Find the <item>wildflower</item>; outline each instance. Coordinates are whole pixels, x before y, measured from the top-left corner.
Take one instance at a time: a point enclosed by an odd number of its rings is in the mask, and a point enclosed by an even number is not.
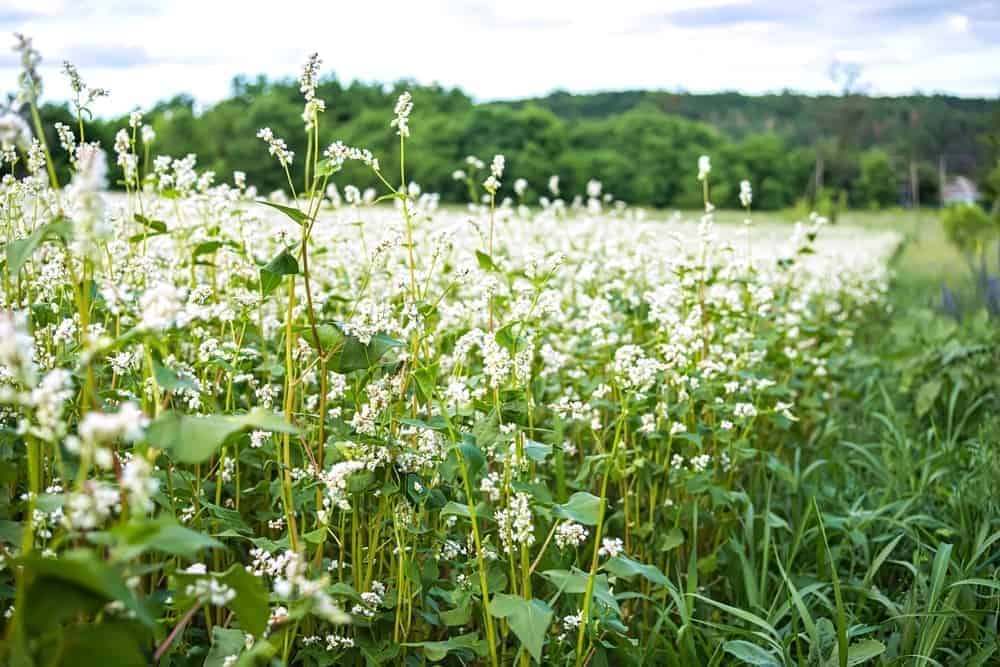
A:
[[[75,163],[75,152],[76,140],[72,128],[62,123],[58,122],[54,124],[61,146]]]
[[[11,148],[16,147],[26,151],[32,143],[32,133],[26,121],[19,115],[11,111],[4,111],[0,113],[0,146],[7,148]],[[8,162],[13,162],[13,159],[7,159]]]
[[[261,139],[268,144],[269,154],[277,158],[282,167],[287,168],[292,162],[294,158],[294,152],[288,149],[286,142],[283,139],[276,137],[269,127],[265,127],[257,131],[257,138]]]
[[[586,188],[588,198],[595,199],[600,197],[603,186],[601,182],[595,179],[590,179],[588,182]]]
[[[85,441],[95,443],[119,440],[134,441],[142,437],[145,425],[149,421],[134,402],[128,402],[121,405],[117,413],[89,412],[85,414],[78,427],[78,434]]]
[[[225,606],[236,597],[236,591],[227,585],[220,582],[213,578],[197,579],[193,584],[189,584],[185,590],[185,594],[190,597],[196,598],[205,603],[209,603],[216,606]]]
[[[410,137],[410,132],[408,122],[413,106],[411,94],[405,90],[399,97],[394,109],[395,117],[390,123],[390,127],[397,127],[397,135],[404,138]]]
[[[706,155],[701,155],[698,160],[698,181],[705,181],[711,171],[710,157]]]
[[[325,508],[330,509],[334,507],[344,510],[350,509],[347,494],[347,482],[350,475],[365,468],[364,462],[356,461],[345,461],[333,465],[329,470],[323,473],[320,477],[326,487],[326,493],[323,500]]]
[[[707,469],[711,462],[711,456],[707,454],[702,454],[692,458],[690,462],[692,469],[696,472],[702,472]]]
[[[0,311],[0,367],[5,367],[12,376],[26,386],[33,386],[35,382],[34,345],[34,340],[27,328],[27,314],[22,311]]]
[[[598,552],[600,556],[605,556],[613,559],[624,552],[624,546],[623,541],[619,538],[603,538],[601,546]]]
[[[494,516],[498,526],[498,530],[504,549],[508,554],[513,553],[520,546],[530,547],[535,542],[530,501],[530,497],[522,492],[517,492],[511,498],[507,507],[496,511]]]
[[[134,457],[123,466],[121,478],[121,487],[126,492],[131,507],[145,513],[153,512],[154,507],[152,497],[159,490],[159,481],[151,476],[152,468],[146,460],[140,457]]]
[[[526,179],[522,178],[517,178],[514,183],[514,191],[518,197],[523,197],[528,187],[528,183]]]
[[[558,175],[552,175],[549,179],[548,184],[548,188],[552,195],[558,197],[559,195],[559,182],[560,180]]]
[[[299,79],[300,89],[307,101],[311,101],[315,98],[318,72],[322,62],[318,53],[313,53],[308,57],[307,62]]]
[[[74,104],[78,113],[88,110],[91,103],[100,98],[109,96],[110,92],[106,89],[102,88],[89,88],[83,81],[76,67],[70,61],[64,61],[63,66],[63,74],[66,75],[70,82],[70,87],[75,95],[75,99]]]
[[[103,525],[106,520],[121,510],[119,491],[112,486],[103,482],[91,480],[86,483],[82,491],[70,494],[66,502],[65,516],[67,524],[73,529],[83,531],[93,530]]]
[[[332,166],[339,169],[347,160],[355,160],[361,162],[377,171],[379,170],[379,164],[370,151],[366,149],[361,149],[347,146],[340,141],[335,141],[325,150],[324,155],[330,162]]]
[[[746,180],[742,180],[740,184],[740,189],[739,198],[741,205],[745,208],[749,208],[752,201],[752,190],[750,181]]]
[[[21,71],[18,77],[19,91],[16,99],[18,103],[35,103],[42,91],[42,81],[37,69],[41,61],[41,55],[34,47],[31,39],[20,33],[14,33],[16,43],[12,49],[20,55],[21,65]]]
[[[161,282],[145,291],[140,300],[140,304],[142,311],[142,319],[139,326],[149,331],[162,331],[171,326],[182,309],[181,296],[181,291],[172,284],[167,282]]]
[[[505,157],[501,154],[496,154],[490,166],[491,175],[498,179],[502,179],[505,166]]]
[[[555,540],[556,544],[559,548],[574,547],[579,547],[584,543],[588,535],[588,530],[582,525],[578,523],[570,521],[563,521],[558,526],[555,535]]]

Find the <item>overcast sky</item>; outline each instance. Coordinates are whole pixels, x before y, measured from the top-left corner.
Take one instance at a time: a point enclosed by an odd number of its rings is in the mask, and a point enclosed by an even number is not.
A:
[[[862,65],[861,83],[873,94],[898,94],[916,91],[995,97],[1000,93],[1000,2],[996,0],[842,0],[819,2],[787,0],[769,2],[640,0],[420,0],[404,2],[381,0],[270,0],[266,2],[213,0],[1,0],[0,33],[25,32],[45,57],[42,70],[46,99],[65,99],[69,89],[58,70],[64,58],[75,62],[88,85],[110,88],[113,97],[99,102],[95,110],[102,115],[120,113],[186,91],[205,104],[227,96],[234,75],[296,76],[309,51],[319,51],[326,73],[333,72],[342,80],[391,81],[406,78],[460,87],[481,101],[541,95],[558,88],[578,92],[647,88],[698,91],[737,90],[754,93],[790,89],[815,93],[836,90],[828,72],[833,61]],[[0,50],[0,92],[14,89],[17,61],[12,51]]]

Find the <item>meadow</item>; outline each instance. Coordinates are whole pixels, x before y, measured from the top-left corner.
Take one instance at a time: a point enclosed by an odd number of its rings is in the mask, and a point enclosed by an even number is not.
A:
[[[577,665],[991,665],[999,661],[1000,529],[996,326],[933,213],[843,214],[835,224],[814,213],[795,221],[754,212],[752,182],[726,184],[741,195],[742,211],[715,211],[711,155],[688,166],[704,208],[686,213],[634,208],[605,192],[597,173],[582,192],[563,192],[557,175],[532,186],[507,169],[503,155],[468,157],[453,174],[470,192],[467,207],[446,206],[407,177],[407,141],[421,131],[420,112],[406,92],[384,116],[384,131],[398,142],[398,163],[386,164],[365,148],[318,141],[326,105],[315,95],[319,61],[313,56],[302,72],[304,156],[266,127],[256,134],[288,187],[260,194],[244,175],[199,170],[197,156],[159,156],[153,132],[136,111],[109,148],[88,142],[82,118],[93,95],[72,68],[80,123],[57,128],[61,146],[47,146],[38,124],[5,116],[0,211],[2,294],[0,301],[0,592],[3,664],[18,665]],[[962,282],[963,312],[940,312],[940,281]],[[49,153],[62,150],[73,166],[70,182],[59,184]],[[121,191],[107,193],[109,159],[122,169]],[[341,181],[346,163],[365,168],[365,181]],[[29,111],[37,102],[30,75],[21,81]]]

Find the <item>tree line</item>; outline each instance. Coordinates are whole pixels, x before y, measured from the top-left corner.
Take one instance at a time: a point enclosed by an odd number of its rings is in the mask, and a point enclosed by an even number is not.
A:
[[[546,195],[549,176],[559,174],[563,193],[582,193],[589,179],[598,178],[612,195],[635,205],[684,208],[700,207],[702,195],[695,166],[699,154],[712,155],[713,200],[722,207],[737,207],[739,180],[748,179],[754,184],[754,208],[771,210],[826,201],[857,208],[884,207],[910,203],[937,204],[942,179],[961,174],[981,182],[988,196],[994,196],[1000,129],[998,101],[941,96],[871,97],[856,94],[811,96],[792,93],[752,96],[736,93],[696,94],[641,91],[589,94],[554,93],[545,97],[509,102],[478,103],[460,89],[412,84],[343,83],[331,76],[320,84],[317,93],[328,105],[321,124],[321,142],[340,141],[372,150],[387,165],[398,160],[398,142],[388,125],[394,100],[402,89],[411,90],[416,107],[407,152],[407,176],[427,190],[440,193],[444,201],[466,201],[468,186],[452,177],[470,154],[487,160],[497,152],[507,156],[508,174],[528,180],[528,198]],[[237,77],[228,98],[202,109],[187,95],[176,96],[145,111],[145,120],[157,133],[150,154],[180,156],[196,152],[200,169],[214,169],[217,180],[231,180],[233,170],[242,170],[263,194],[286,183],[255,132],[268,126],[300,156],[305,156],[305,139],[299,119],[302,103],[296,80]],[[116,130],[127,125],[127,116],[86,120],[86,133],[111,148]],[[59,145],[51,123],[76,124],[67,105],[48,103],[40,110],[53,148]],[[337,178],[338,185],[368,185],[371,175],[350,165]],[[68,175],[68,159],[56,149],[54,159],[60,172]],[[503,186],[513,195],[513,177]]]

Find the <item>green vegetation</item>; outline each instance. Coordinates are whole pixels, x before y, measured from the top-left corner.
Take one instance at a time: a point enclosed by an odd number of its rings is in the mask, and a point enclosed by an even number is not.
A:
[[[750,135],[705,156],[693,149],[718,138],[709,128],[641,107],[567,129],[541,109],[466,105],[460,122],[428,98],[428,118],[405,91],[391,116],[364,110],[338,124],[335,104],[324,114],[315,54],[302,72],[303,124],[279,116],[302,103],[278,85],[235,105],[244,116],[159,112],[156,141],[215,140],[228,161],[267,153],[283,193],[260,199],[245,178],[218,184],[191,159],[154,160],[138,113],[113,135],[123,193],[106,194],[107,157],[79,116],[58,129],[71,173],[56,174],[47,147],[9,117],[21,145],[4,144],[0,199],[0,630],[0,662],[21,667],[280,667],[480,665],[804,667],[994,665],[1000,661],[1000,302],[994,218],[977,209],[872,213],[848,209],[831,191],[816,201],[839,222],[814,214],[792,226],[753,209],[759,199],[783,202],[782,139]],[[561,198],[536,206],[503,204],[504,184],[524,175],[537,188],[555,169],[543,159],[557,147],[587,158],[586,172],[566,163]],[[698,205],[694,219],[638,211],[602,198],[601,166],[634,191]],[[457,162],[448,131],[474,122],[474,149],[508,141],[519,161]],[[890,158],[875,150],[862,161],[857,193],[869,204],[887,196]],[[465,175],[442,183],[469,196],[465,208],[445,207],[409,179],[460,165]],[[377,150],[325,140],[331,115],[338,135],[378,131]],[[23,94],[37,120],[31,44],[22,39]],[[635,139],[629,171],[602,142]],[[743,211],[715,214],[713,202],[738,195]],[[666,165],[677,179],[663,183],[647,175]],[[204,136],[198,127],[230,118]]]
[[[562,93],[515,103],[475,103],[460,90],[410,86],[421,112],[409,162],[410,175],[427,191],[440,193],[444,201],[465,202],[466,184],[451,177],[466,155],[504,154],[513,170],[529,182],[529,199],[551,194],[544,187],[550,175],[559,173],[566,191],[582,192],[588,179],[599,176],[608,192],[633,205],[691,208],[700,204],[701,189],[687,177],[689,166],[701,153],[713,154],[718,164],[716,203],[723,208],[738,208],[738,181],[748,178],[754,181],[757,209],[774,210],[794,206],[801,198],[810,209],[826,198],[856,208],[886,207],[910,200],[911,161],[915,167],[920,202],[937,204],[941,160],[949,174],[963,174],[984,182],[988,197],[999,193],[984,181],[1000,156],[995,138],[1000,130],[1000,112],[995,101],[944,97],[871,98],[858,95],[812,97],[794,94],[747,96],[734,93],[703,95],[637,91],[580,95]],[[231,97],[198,112],[193,99],[181,95],[147,110],[146,117],[157,133],[152,153],[179,156],[196,152],[200,166],[226,178],[239,168],[265,193],[287,185],[269,166],[267,155],[253,136],[259,127],[270,127],[278,136],[290,136],[290,149],[304,156],[305,144],[293,137],[301,103],[296,82],[235,79]],[[382,110],[390,105],[404,85],[343,84],[330,77],[318,83],[318,95],[328,103],[330,121],[320,138],[322,145],[339,138],[349,145],[367,146],[388,163],[397,159],[397,146],[385,136]],[[109,147],[127,117],[86,122],[87,133]],[[75,117],[67,107],[46,104],[40,109],[53,145],[59,145],[51,123],[75,124]],[[360,183],[364,172],[348,165],[343,181]],[[56,156],[59,173],[66,176],[67,158]]]

